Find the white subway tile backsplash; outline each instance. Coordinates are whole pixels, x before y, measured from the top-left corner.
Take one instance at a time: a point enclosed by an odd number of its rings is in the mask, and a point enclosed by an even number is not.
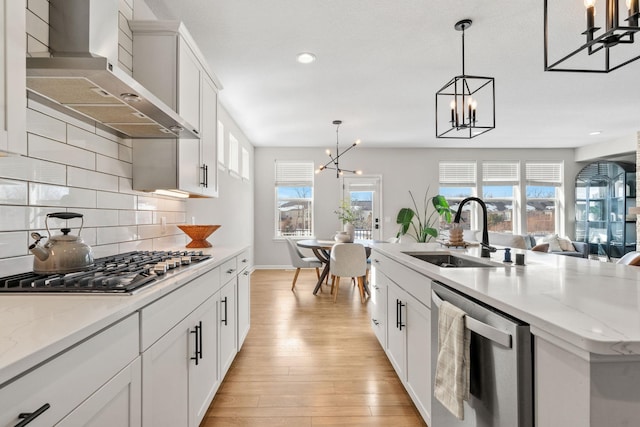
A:
[[[182,234],[181,230],[180,230],[174,225],[168,224],[164,227],[158,224],[152,225],[142,225],[138,226],[138,231],[141,239],[156,238],[169,236],[174,235]]]
[[[24,231],[12,232],[0,233],[0,258],[28,255],[28,247],[29,243],[28,238],[28,232]]]
[[[100,245],[92,246],[92,251],[94,255],[94,259],[114,255],[120,253],[118,244],[110,244],[108,245]]]
[[[28,34],[45,44],[48,45],[49,41],[49,27],[46,21],[45,21],[34,13],[33,11],[27,9],[26,14],[26,29]]]
[[[65,142],[67,137],[67,126],[65,122],[35,110],[27,109],[27,132],[38,135],[61,142]]]
[[[0,179],[0,204],[19,205],[27,205],[27,182]]]
[[[114,158],[102,156],[98,153],[97,158],[96,170],[102,172],[123,177],[132,178],[132,164],[124,161],[118,160]]]
[[[72,208],[77,207],[96,208],[96,191],[71,187],[58,186],[30,183],[29,186],[29,201],[30,205],[48,206],[59,206]]]
[[[42,160],[21,156],[8,156],[6,157],[0,157],[0,177],[22,180],[26,180],[54,184],[65,184],[66,180],[66,166]]]
[[[61,120],[76,127],[82,128],[91,132],[95,132],[96,128],[95,124],[91,124],[77,118],[68,115],[62,112],[33,100],[27,98],[27,104],[28,108],[36,110],[53,117]]]
[[[34,13],[38,17],[46,23],[49,22],[49,0],[27,0],[27,9]]]
[[[28,271],[32,271],[33,267],[33,255],[28,256],[12,257],[10,258],[0,259],[0,270],[3,276],[5,276],[23,273]]]
[[[28,34],[27,39],[27,57],[50,57],[49,51],[47,45],[44,44]]]
[[[84,225],[86,227],[102,227],[115,226],[119,225],[119,210],[101,209],[74,209],[73,211],[83,215]]]
[[[124,210],[118,211],[119,219],[119,225],[135,225],[152,224],[153,219],[152,215],[152,211],[146,211]]]
[[[157,210],[159,204],[160,198],[148,196],[138,196],[138,200],[137,207],[138,210]]]
[[[149,240],[139,240],[128,242],[120,243],[118,253],[123,253],[133,251],[153,251],[153,242],[150,238]]]
[[[84,150],[62,143],[33,134],[28,134],[28,156],[55,162],[94,170],[96,166],[96,154],[90,151]]]
[[[74,146],[90,151],[114,158],[118,158],[118,143],[104,138],[89,131],[72,126],[67,126],[67,143]]]
[[[132,148],[123,145],[119,145],[119,150],[118,159],[125,162],[130,163],[132,163],[133,159],[132,158]]]
[[[137,226],[119,226],[117,227],[106,227],[97,229],[97,244],[100,245],[124,242],[129,241],[138,240],[141,238],[138,234]]]
[[[141,194],[141,192],[138,192],[132,189],[132,179],[129,178],[119,177],[119,192],[122,193],[137,194]]]
[[[73,167],[68,167],[67,174],[67,185],[74,187],[81,187],[91,189],[118,192],[118,177],[113,175],[106,174]]]
[[[0,205],[0,231],[9,231],[28,230],[30,209],[28,207]]]
[[[186,245],[185,237],[177,235],[175,236],[170,236],[154,239],[153,240],[153,250],[174,250],[177,248],[184,248]]]
[[[72,229],[71,233],[79,236],[85,243],[93,248],[93,247],[97,245],[97,228],[84,228],[80,231],[79,229]],[[52,233],[53,234],[60,234],[58,232]]]
[[[108,192],[97,192],[97,207],[105,209],[135,209],[136,203],[136,196],[127,194],[114,193]]]

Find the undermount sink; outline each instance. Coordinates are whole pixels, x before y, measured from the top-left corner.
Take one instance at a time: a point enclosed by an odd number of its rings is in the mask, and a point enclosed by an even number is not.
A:
[[[455,255],[447,252],[402,252],[405,254],[421,260],[435,265],[442,268],[488,268],[503,267],[503,264],[471,257]]]

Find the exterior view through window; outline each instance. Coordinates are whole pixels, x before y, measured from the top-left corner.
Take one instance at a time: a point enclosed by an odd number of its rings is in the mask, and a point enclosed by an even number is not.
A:
[[[276,161],[275,182],[276,212],[275,237],[313,237],[313,188],[314,164],[309,162]]]

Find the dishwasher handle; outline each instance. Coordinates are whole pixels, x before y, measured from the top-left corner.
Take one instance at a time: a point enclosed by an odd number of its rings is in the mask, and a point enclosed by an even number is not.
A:
[[[506,332],[500,330],[494,327],[479,321],[468,315],[465,315],[465,324],[466,328],[482,336],[507,348],[512,348],[512,335]],[[432,299],[435,305],[439,308],[443,301],[436,293],[436,292],[432,290]]]

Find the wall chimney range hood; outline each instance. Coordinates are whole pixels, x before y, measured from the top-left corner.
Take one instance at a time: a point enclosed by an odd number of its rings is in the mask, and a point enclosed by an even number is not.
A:
[[[168,106],[118,66],[119,0],[49,0],[49,48],[51,57],[27,57],[27,88],[31,97],[67,113],[71,110],[73,116],[92,120],[102,129],[123,137],[136,138],[199,138],[198,130],[189,124]]]

